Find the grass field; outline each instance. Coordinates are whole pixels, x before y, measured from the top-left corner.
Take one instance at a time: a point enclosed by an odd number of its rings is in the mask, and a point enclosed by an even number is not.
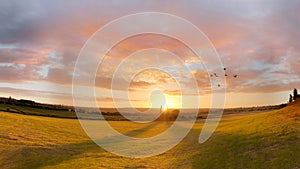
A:
[[[189,134],[180,144],[163,154],[157,156],[141,159],[133,159],[120,157],[105,151],[92,142],[83,131],[78,121],[74,119],[66,119],[24,115],[0,112],[0,168],[73,168],[217,168],[269,168],[292,169],[300,168],[300,126],[299,122],[300,108],[300,101],[282,109],[255,114],[224,116],[222,120],[212,137],[206,142],[202,144],[198,144],[198,139],[203,120],[198,120]],[[119,131],[135,137],[146,137],[154,135],[164,130],[169,126],[168,122],[154,122],[147,125],[137,125],[128,121],[111,121],[112,125]]]
[[[74,119],[76,118],[76,114],[75,112],[71,112],[62,110],[50,110],[38,108],[35,108],[27,106],[23,106],[4,104],[0,103],[0,111],[6,111],[23,114],[30,115],[34,115],[52,117],[69,118]]]

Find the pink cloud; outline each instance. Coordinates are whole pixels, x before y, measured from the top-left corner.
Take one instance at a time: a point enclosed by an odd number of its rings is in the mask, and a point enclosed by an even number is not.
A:
[[[48,1],[37,3],[19,3],[14,5],[4,2],[0,3],[1,16],[0,41],[0,82],[17,83],[27,81],[45,81],[59,84],[72,85],[72,75],[76,59],[81,48],[89,37],[102,26],[112,20],[121,16],[137,12],[152,11],[166,12],[180,16],[192,22],[207,35],[220,54],[222,61],[231,76],[227,78],[228,91],[235,92],[271,92],[288,90],[299,85],[300,64],[299,55],[300,43],[298,42],[300,37],[299,29],[300,19],[299,1],[284,2],[275,0],[270,3],[259,1],[228,3],[215,1],[211,2],[202,1],[190,3],[182,2],[177,3],[152,1],[142,3],[117,1],[113,2],[98,2],[94,4],[78,2],[62,2]],[[98,71],[96,82],[96,87],[109,89],[114,68],[127,56],[138,50],[156,47],[170,51],[177,55],[190,66],[193,74],[197,80],[199,88],[208,91],[210,87],[208,75],[194,55],[185,45],[173,39],[159,35],[147,34],[147,35],[131,37],[117,44],[107,55],[107,64],[102,65],[103,70]],[[131,87],[136,89],[151,87],[154,83],[141,79],[133,82]],[[172,82],[167,78],[149,73],[148,77],[154,77],[158,85],[166,85]],[[1,48],[1,44],[13,44],[17,48]],[[122,79],[118,79],[117,89],[122,89]],[[188,78],[177,72],[178,76],[184,80]],[[166,92],[176,94],[176,90],[166,90]],[[231,77],[234,73],[240,76],[236,79]],[[172,69],[181,69],[171,63]],[[160,62],[169,62],[162,57]],[[189,82],[185,82],[185,87],[189,88]],[[51,52],[55,52],[55,56],[51,56]]]

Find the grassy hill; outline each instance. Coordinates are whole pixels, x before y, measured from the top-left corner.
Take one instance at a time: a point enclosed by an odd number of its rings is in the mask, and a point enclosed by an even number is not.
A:
[[[0,103],[0,111],[23,114],[28,115],[34,115],[41,116],[54,117],[65,118],[76,119],[76,113],[72,111],[63,110],[57,109],[53,110],[49,109],[38,108],[29,106],[20,105],[16,105],[4,104]]]
[[[35,116],[30,116],[0,112],[0,164],[1,168],[98,168],[256,168],[300,168],[299,160],[300,158],[300,127],[299,123],[300,107],[300,100],[282,109],[256,114],[225,116],[222,120],[214,134],[208,141],[202,144],[198,144],[198,139],[203,120],[198,120],[189,134],[181,143],[174,148],[161,155],[143,159],[133,159],[120,157],[105,151],[90,141],[76,119],[66,119]],[[139,125],[126,121],[112,121],[111,123],[114,128],[128,135],[136,137],[146,137],[154,135],[166,129],[170,124],[167,122],[154,122],[149,124]]]

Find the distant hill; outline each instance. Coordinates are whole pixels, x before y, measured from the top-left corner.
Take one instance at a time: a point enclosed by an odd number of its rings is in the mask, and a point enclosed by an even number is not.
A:
[[[74,107],[70,106],[60,105],[49,104],[41,103],[36,102],[31,100],[21,99],[20,100],[16,99],[10,97],[8,98],[1,97],[0,99],[0,103],[5,104],[11,105],[24,106],[36,108],[46,109],[51,110],[71,111],[74,111]]]
[[[23,114],[28,115],[34,115],[52,117],[65,118],[76,119],[77,117],[75,112],[75,108],[72,106],[59,105],[40,103],[30,100],[23,99],[5,98],[1,97],[0,100],[0,111]],[[117,110],[116,108],[100,108],[102,114],[106,120],[113,121],[124,121],[129,120],[122,116],[123,113],[132,116],[136,116],[137,120],[140,119],[139,115],[141,115],[140,111],[146,111],[148,108],[140,108],[132,113],[132,109],[126,108],[121,108]],[[224,109],[224,115],[229,114],[247,113],[251,112],[253,113],[273,110],[280,109],[286,106],[286,104],[280,104],[282,105],[262,106],[256,107],[236,108]],[[92,119],[98,119],[99,108],[96,108],[81,107],[76,109],[78,114],[80,112],[81,118]],[[184,109],[180,110],[186,115],[182,120],[186,120],[192,118],[196,118],[189,114],[192,114],[196,111],[198,111],[198,115],[197,118],[201,119],[205,119],[209,111],[210,110],[206,108],[201,109]],[[178,109],[169,109],[168,118],[163,117],[167,115],[163,115],[157,119],[160,120],[167,119],[172,121],[175,120],[178,114]],[[150,110],[153,112],[161,111],[154,108]],[[147,116],[147,114],[143,114],[143,116]]]
[[[0,98],[0,111],[4,111],[6,112],[22,114],[29,115],[34,115],[51,117],[68,118],[74,119],[77,118],[76,114],[73,108],[69,106],[55,105],[39,103],[35,102],[31,100],[27,100],[21,99],[19,100],[11,98]]]

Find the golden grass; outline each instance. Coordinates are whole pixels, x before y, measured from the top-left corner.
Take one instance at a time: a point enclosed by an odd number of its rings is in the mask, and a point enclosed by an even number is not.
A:
[[[120,157],[105,151],[92,142],[84,132],[77,120],[30,116],[0,112],[0,164],[1,168],[106,168],[300,168],[299,162],[300,156],[299,122],[300,102],[297,102],[283,109],[264,113],[245,115],[227,116],[223,117],[221,122],[213,136],[206,142],[202,144],[197,143],[200,131],[202,127],[203,120],[199,120],[185,139],[178,145],[169,151],[157,156],[141,159],[133,159]],[[170,125],[166,122],[154,122],[150,124],[140,125],[126,121],[120,121],[116,122],[110,122],[117,130],[130,136],[137,137],[147,137],[152,136],[163,131]]]

